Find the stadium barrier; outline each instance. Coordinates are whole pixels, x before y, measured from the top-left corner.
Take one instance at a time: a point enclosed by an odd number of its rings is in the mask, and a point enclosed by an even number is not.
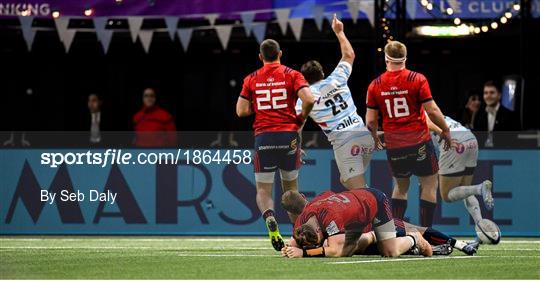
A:
[[[115,151],[117,159],[104,165],[84,162],[87,152],[100,153],[103,158],[108,149],[5,149],[0,149],[1,168],[0,173],[0,235],[62,235],[66,234],[85,235],[266,235],[265,228],[256,205],[253,166],[243,158],[235,165],[234,149],[124,149]],[[489,212],[482,208],[483,215],[497,222],[505,236],[540,236],[540,149],[505,150],[499,149],[480,150],[478,167],[475,174],[474,184],[490,178],[494,183],[495,209]],[[300,175],[300,189],[309,199],[325,189],[344,190],[339,181],[339,174],[331,149],[308,149]],[[435,217],[435,227],[454,235],[474,235],[474,226],[462,202],[438,204]],[[369,185],[390,194],[392,184],[385,152],[376,152],[366,174]],[[122,165],[122,155],[131,154],[135,157],[145,153],[149,155],[165,153],[167,160],[180,155],[178,163],[154,164],[129,162]],[[406,213],[407,219],[414,223],[418,222],[418,183],[413,179],[409,196],[409,207]],[[291,226],[284,210],[277,206],[278,219],[283,233],[290,233]],[[65,162],[53,164],[52,157],[62,154]],[[201,162],[194,161],[193,155],[198,150],[201,154]],[[275,188],[275,200],[279,206],[280,188]],[[81,155],[83,164],[77,163],[77,152]],[[227,163],[223,156],[228,152],[230,157]],[[240,155],[251,151],[238,149]],[[203,156],[206,151],[213,159]],[[186,162],[191,152],[191,163]],[[109,158],[113,151],[109,149]]]

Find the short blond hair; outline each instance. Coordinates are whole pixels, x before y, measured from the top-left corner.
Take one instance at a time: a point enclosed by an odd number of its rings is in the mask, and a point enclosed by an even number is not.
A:
[[[385,56],[395,59],[403,59],[407,57],[407,50],[406,46],[402,43],[398,41],[389,41],[391,42],[387,43],[384,49]]]

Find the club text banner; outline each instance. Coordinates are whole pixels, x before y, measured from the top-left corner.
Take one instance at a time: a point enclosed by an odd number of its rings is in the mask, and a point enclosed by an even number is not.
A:
[[[0,154],[0,235],[19,234],[162,235],[265,235],[265,228],[255,201],[256,192],[252,164],[204,164],[110,165],[104,168],[96,165],[59,165],[54,168],[42,164],[42,152],[63,152],[63,150],[11,149],[1,149]],[[540,150],[483,150],[480,154],[474,182],[478,183],[489,178],[494,182],[495,209],[489,212],[482,208],[483,215],[497,222],[505,236],[540,236]],[[304,164],[300,172],[300,189],[309,199],[321,192],[330,189],[337,191],[343,190],[339,182],[339,174],[332,151],[328,149],[307,150]],[[439,204],[435,217],[435,228],[456,235],[473,235],[474,226],[465,209],[462,202]],[[377,152],[374,156],[366,175],[370,186],[381,189],[390,195],[392,183],[384,152]],[[412,180],[406,217],[413,223],[418,223],[418,183]],[[284,233],[290,233],[291,227],[284,209],[277,208],[278,219]],[[280,202],[279,183],[274,196],[276,202]],[[55,200],[49,200],[53,192],[57,194]],[[133,153],[145,150],[129,149]]]
[[[108,0],[85,1],[63,0],[0,0],[0,16],[19,16],[24,11],[30,11],[30,16],[45,17],[51,17],[52,11],[59,11],[64,16],[83,16],[84,9],[93,8],[95,16],[176,16],[214,13],[228,17],[232,14],[244,11],[266,11],[274,9],[291,9],[291,18],[312,18],[315,6],[324,7],[323,13],[338,13],[345,18],[350,18],[348,2],[341,0],[256,0],[248,1],[226,0],[213,1],[203,0],[174,0],[167,1],[145,0],[123,1],[119,2]],[[453,8],[455,16],[462,18],[490,19],[499,17],[516,1],[512,0],[432,0],[442,11],[449,7]],[[408,13],[412,18],[429,19],[444,17],[442,13],[436,11],[431,13],[427,11],[420,5],[420,1],[412,1],[417,3],[407,8]],[[540,17],[540,0],[533,0],[531,4],[533,17]],[[388,11],[387,16],[392,18],[393,11]],[[360,0],[360,2],[369,2],[373,0]],[[365,18],[364,14],[360,12],[360,18]]]

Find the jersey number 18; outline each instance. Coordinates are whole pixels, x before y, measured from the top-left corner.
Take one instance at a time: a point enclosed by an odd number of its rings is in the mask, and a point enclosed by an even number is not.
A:
[[[409,109],[406,98],[402,97],[398,98],[394,98],[393,101],[393,107],[391,103],[392,103],[390,99],[385,99],[385,102],[388,114],[390,118],[398,117],[402,117],[410,115]]]

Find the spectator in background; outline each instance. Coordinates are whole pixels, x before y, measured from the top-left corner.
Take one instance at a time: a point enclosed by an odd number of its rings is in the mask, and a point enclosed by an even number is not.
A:
[[[466,103],[461,122],[466,128],[470,129],[474,129],[474,124],[476,117],[477,114],[481,106],[481,100],[479,95],[474,93],[470,95],[469,96]]]
[[[89,143],[92,145],[96,145],[102,142],[102,135],[101,133],[104,128],[102,120],[103,120],[102,107],[103,102],[100,96],[96,93],[92,93],[88,96],[87,107],[88,105],[89,114],[87,115],[88,119],[85,123],[86,128],[88,131],[88,125],[90,134],[89,139]]]
[[[173,118],[169,112],[156,105],[156,91],[152,88],[146,88],[143,93],[143,108],[133,116],[134,129],[136,134],[135,145],[139,147],[151,147],[176,146],[176,127]]]
[[[474,120],[474,129],[477,131],[485,131],[489,132],[498,131],[511,131],[518,130],[518,124],[515,119],[513,112],[501,105],[501,93],[496,84],[492,81],[489,81],[484,84],[483,95],[485,106],[479,110]]]

